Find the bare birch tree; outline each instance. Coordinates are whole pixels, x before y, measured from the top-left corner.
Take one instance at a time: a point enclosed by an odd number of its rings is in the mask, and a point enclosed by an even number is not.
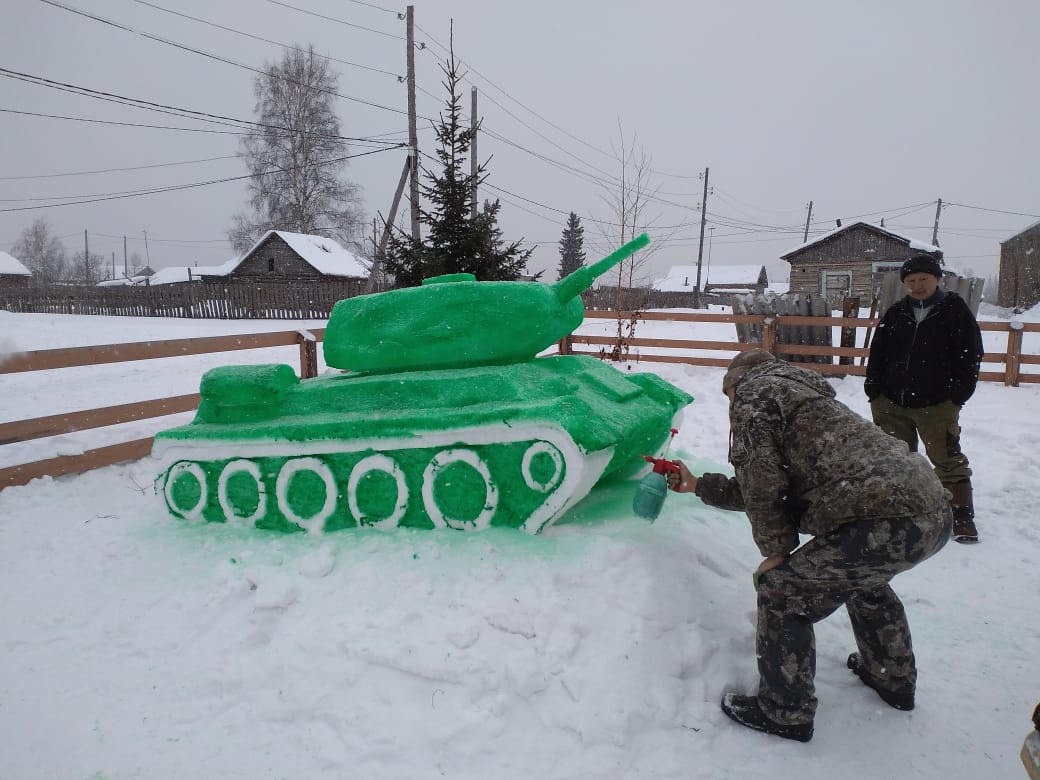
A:
[[[249,186],[250,214],[236,215],[229,237],[236,251],[244,252],[264,233],[272,229],[328,236],[347,246],[357,247],[360,243],[362,215],[359,187],[341,177],[348,154],[348,144],[341,134],[341,123],[333,108],[339,77],[330,70],[327,60],[316,54],[311,44],[305,49],[287,48],[280,62],[268,65],[254,83],[256,128],[242,138],[239,154],[245,161],[251,175]]]
[[[67,271],[66,249],[59,239],[54,235],[48,222],[42,218],[38,218],[26,229],[21,234],[11,250],[12,255],[26,266],[32,273],[35,281],[43,283],[54,283],[64,279]]]
[[[653,227],[661,217],[661,212],[655,210],[659,186],[654,183],[651,158],[634,137],[627,139],[619,122],[617,142],[611,144],[620,172],[618,181],[610,187],[605,185],[601,198],[612,217],[610,224],[603,222],[596,223],[608,249],[612,251],[644,232],[651,234],[652,242],[647,248],[617,266],[617,294],[615,308],[617,312],[617,341],[610,357],[616,360],[627,359],[630,351],[629,343],[634,336],[636,314],[647,307],[646,295],[637,295],[638,270],[659,250],[670,235],[654,235]],[[626,309],[631,314],[627,319],[621,315]]]

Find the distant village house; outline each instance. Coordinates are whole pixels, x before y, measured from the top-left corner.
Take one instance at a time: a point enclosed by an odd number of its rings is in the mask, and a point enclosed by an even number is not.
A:
[[[1019,233],[1000,243],[999,277],[997,306],[1017,309],[1022,312],[1040,302],[1040,221],[1031,225]]]
[[[32,272],[19,261],[7,252],[0,251],[0,286],[7,288],[24,287],[28,287],[33,279]]]
[[[831,304],[840,305],[841,299],[858,296],[869,302],[880,287],[882,277],[886,272],[898,269],[906,259],[914,255],[927,254],[935,257],[943,265],[943,252],[939,247],[863,221],[855,221],[800,245],[784,254],[779,258],[791,264],[789,292],[825,297]]]

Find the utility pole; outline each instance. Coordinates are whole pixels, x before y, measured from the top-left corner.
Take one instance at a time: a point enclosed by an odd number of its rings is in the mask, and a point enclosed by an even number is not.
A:
[[[938,237],[939,222],[942,205],[942,201],[940,197],[937,201],[937,206],[935,216],[932,238],[932,244],[937,247],[939,246]]]
[[[125,234],[123,238],[124,250],[124,276],[128,278],[129,277],[128,270],[127,244],[127,239]]]
[[[112,279],[116,279],[115,251],[111,252],[112,266]]]
[[[697,293],[696,298],[696,307],[701,309],[701,299],[702,301],[701,286],[702,260],[707,208],[708,182],[709,169],[707,166],[704,173],[704,186],[701,207],[702,215],[701,213],[700,235],[698,251],[696,283],[695,288]]]
[[[84,265],[83,269],[84,275],[84,284],[88,283],[89,275],[89,257],[88,234],[86,228],[84,231]]]
[[[150,255],[148,247],[147,232],[146,230],[143,230],[145,247],[146,249],[146,263],[150,269]]]
[[[470,170],[472,183],[471,192],[472,203],[471,208],[471,219],[476,220],[478,209],[477,205],[478,193],[477,172],[478,172],[477,149],[477,131],[478,127],[477,114],[477,89],[475,86],[471,88],[471,135],[472,135],[470,148],[471,162]]]
[[[803,243],[807,243],[808,233],[811,217],[813,206],[813,201],[810,201],[808,205],[808,211],[803,238]]]
[[[418,147],[416,106],[414,20],[414,6],[408,5],[406,11],[407,76],[407,99],[410,155],[412,160],[410,170],[410,198],[411,232],[413,241],[418,244],[421,238],[420,229],[418,162]]]
[[[376,250],[365,291],[367,293],[373,292],[385,253],[390,233],[393,227],[405,184],[408,178],[412,161],[411,156],[407,156],[392,203],[388,218],[385,223],[384,231],[379,246]]]

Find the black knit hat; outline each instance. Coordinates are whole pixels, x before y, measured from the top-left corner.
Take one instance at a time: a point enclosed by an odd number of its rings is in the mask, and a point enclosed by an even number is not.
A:
[[[940,279],[942,278],[942,272],[938,260],[931,256],[927,255],[917,255],[906,260],[902,266],[900,272],[900,280],[904,281],[907,276],[914,273],[927,273],[935,276]]]

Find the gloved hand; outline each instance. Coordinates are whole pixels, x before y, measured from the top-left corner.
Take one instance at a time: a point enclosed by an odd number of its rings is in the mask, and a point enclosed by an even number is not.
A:
[[[757,591],[762,575],[770,570],[779,566],[786,561],[786,556],[773,556],[763,560],[752,576],[755,590]]]
[[[678,473],[671,472],[666,475],[669,488],[680,493],[695,492],[698,480],[698,477],[692,474],[681,460],[672,461],[677,465],[679,469]]]

